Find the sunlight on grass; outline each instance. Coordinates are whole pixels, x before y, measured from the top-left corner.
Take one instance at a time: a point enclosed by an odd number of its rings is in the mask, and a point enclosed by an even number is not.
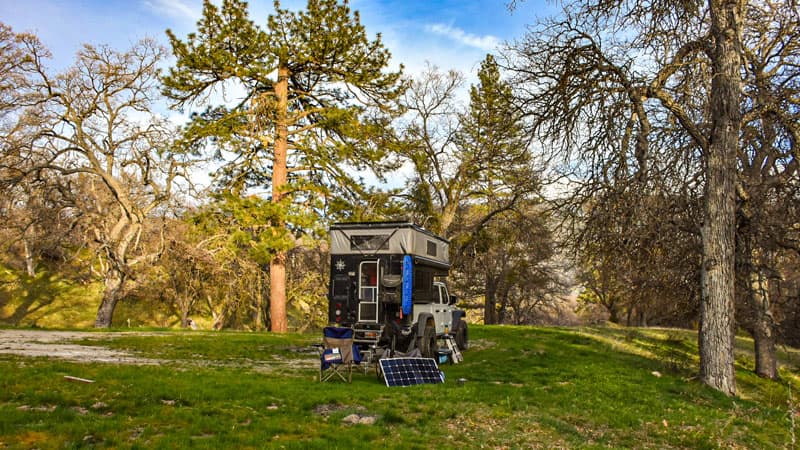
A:
[[[80,328],[92,326],[102,293],[102,285],[98,283],[82,284],[62,279],[58,276],[42,271],[34,277],[18,276],[7,270],[0,288],[0,324],[49,328],[61,328],[65,327]]]
[[[0,265],[0,325],[23,326],[28,327],[73,329],[88,328],[93,326],[103,292],[103,285],[100,281],[82,282],[68,279],[41,269],[35,277],[29,277],[23,273],[17,272]],[[142,300],[126,299],[118,304],[114,317],[114,327],[139,327],[145,324],[154,324],[164,327],[172,327],[180,325],[176,316],[156,301],[145,305]]]
[[[797,390],[790,405],[788,383],[765,380],[739,370],[740,389],[747,395],[730,399],[694,380],[692,364],[673,368],[662,360],[663,354],[684,353],[696,359],[693,332],[607,328],[551,328],[476,326],[471,329],[472,345],[462,364],[443,366],[445,384],[390,389],[372,372],[354,374],[353,384],[316,382],[318,361],[311,344],[320,340],[318,335],[253,333],[170,332],[152,331],[139,335],[128,333],[99,333],[79,344],[111,348],[159,361],[158,365],[81,364],[0,354],[0,444],[13,448],[99,447],[104,448],[180,448],[188,446],[206,448],[361,448],[368,446],[419,448],[784,448],[792,441],[791,405],[797,405]],[[91,385],[66,381],[64,375],[94,380]]]

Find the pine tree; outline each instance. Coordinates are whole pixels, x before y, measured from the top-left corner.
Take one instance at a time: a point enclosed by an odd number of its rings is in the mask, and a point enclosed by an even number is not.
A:
[[[368,168],[378,173],[390,167],[391,158],[386,158],[391,119],[397,112],[396,101],[403,89],[400,71],[387,71],[390,55],[381,42],[380,35],[370,41],[357,12],[351,11],[347,1],[309,0],[305,11],[293,12],[281,8],[278,1],[263,30],[248,18],[246,1],[224,0],[220,8],[206,0],[197,31],[180,40],[169,30],[168,34],[177,62],[164,79],[166,93],[181,108],[210,103],[209,99],[243,90],[244,94],[235,105],[209,106],[205,111],[193,114],[193,123],[187,128],[186,143],[199,148],[212,139],[220,153],[228,150],[231,161],[222,172],[226,188],[240,196],[247,188],[271,183],[271,203],[280,205],[280,212],[270,224],[277,242],[287,242],[291,230],[296,231],[308,218],[329,212],[328,205],[341,204],[342,197],[357,201],[366,191],[361,180],[351,174]],[[271,329],[277,332],[287,331],[285,250],[278,250],[270,260],[270,307]]]
[[[481,64],[478,74],[479,84],[471,86],[469,111],[460,117],[460,130],[457,141],[462,153],[465,168],[461,183],[465,186],[464,190],[480,194],[484,213],[467,226],[467,238],[458,240],[464,248],[474,248],[481,230],[491,225],[491,221],[503,221],[507,211],[514,210],[536,191],[538,180],[533,170],[531,156],[524,133],[519,109],[514,105],[511,86],[501,79],[499,68],[493,56],[489,54]],[[497,290],[490,285],[493,278],[492,268],[488,268],[484,274],[485,292],[484,323],[497,323],[496,298],[495,294]],[[490,246],[496,252],[509,254],[508,248],[501,249],[504,240],[498,240]]]
[[[405,146],[403,153],[417,172],[406,195],[409,203],[420,220],[430,229],[450,239],[455,238],[453,227],[460,209],[466,205],[478,202],[488,204],[487,221],[499,211],[511,208],[521,199],[535,190],[538,179],[533,171],[519,111],[513,104],[510,87],[500,79],[499,69],[492,55],[488,54],[479,71],[480,84],[471,88],[469,109],[464,112],[457,102],[457,94],[464,80],[459,72],[442,73],[434,65],[412,84],[404,100],[410,113],[404,131]]]
[[[482,63],[478,74],[480,84],[471,87],[469,111],[460,117],[461,128],[457,138],[457,143],[469,160],[471,168],[468,172],[489,202],[502,203],[515,195],[532,192],[536,185],[537,181],[532,170],[532,160],[523,128],[520,110],[514,104],[512,90],[509,84],[501,79],[498,64],[490,53]]]

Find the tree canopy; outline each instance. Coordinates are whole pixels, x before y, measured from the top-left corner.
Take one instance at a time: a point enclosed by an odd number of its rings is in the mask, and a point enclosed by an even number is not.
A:
[[[390,55],[381,42],[380,36],[370,40],[357,12],[334,0],[310,0],[305,10],[298,12],[282,9],[279,2],[275,2],[275,13],[268,17],[266,27],[262,29],[249,19],[246,2],[238,0],[224,0],[220,8],[206,0],[196,33],[189,34],[184,42],[168,31],[177,62],[164,79],[165,92],[180,107],[219,103],[217,96],[236,90],[241,93],[235,101],[209,107],[195,115],[187,137],[188,145],[198,146],[209,139],[232,154],[232,160],[223,170],[225,187],[240,196],[248,188],[271,184],[270,200],[281,208],[270,222],[272,234],[291,247],[291,231],[302,232],[302,224],[288,219],[291,214],[322,218],[337,214],[348,199],[357,205],[368,191],[351,170],[368,168],[379,174],[392,166],[388,152],[391,148],[391,120],[398,111],[396,101],[403,89],[399,71],[388,71]],[[277,252],[270,258],[270,320],[273,331],[287,331],[285,249]]]

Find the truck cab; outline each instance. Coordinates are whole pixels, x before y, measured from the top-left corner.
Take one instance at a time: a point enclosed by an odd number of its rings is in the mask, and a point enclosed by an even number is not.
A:
[[[441,281],[434,281],[433,285],[436,297],[433,303],[423,303],[415,304],[413,310],[413,315],[417,316],[422,313],[429,313],[433,316],[435,323],[435,328],[437,335],[440,335],[449,332],[453,325],[453,311],[457,309],[453,306],[455,302],[455,298],[450,296],[445,282]]]
[[[329,322],[338,326],[353,327],[356,342],[366,346],[375,346],[389,342],[393,350],[404,352],[416,347],[429,357],[436,346],[436,340],[448,335],[456,337],[460,347],[466,347],[466,326],[465,313],[455,307],[455,298],[449,294],[445,281],[450,269],[448,241],[414,224],[403,222],[361,222],[357,223],[338,223],[331,226],[331,267],[329,295]]]

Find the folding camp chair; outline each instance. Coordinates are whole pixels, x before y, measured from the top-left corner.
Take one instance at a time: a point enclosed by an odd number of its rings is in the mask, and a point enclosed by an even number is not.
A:
[[[353,345],[353,330],[349,328],[327,327],[323,331],[323,346],[321,347],[320,362],[320,382],[328,381],[335,376],[349,383],[352,381],[352,375],[353,365],[360,363],[361,359],[358,347]]]

